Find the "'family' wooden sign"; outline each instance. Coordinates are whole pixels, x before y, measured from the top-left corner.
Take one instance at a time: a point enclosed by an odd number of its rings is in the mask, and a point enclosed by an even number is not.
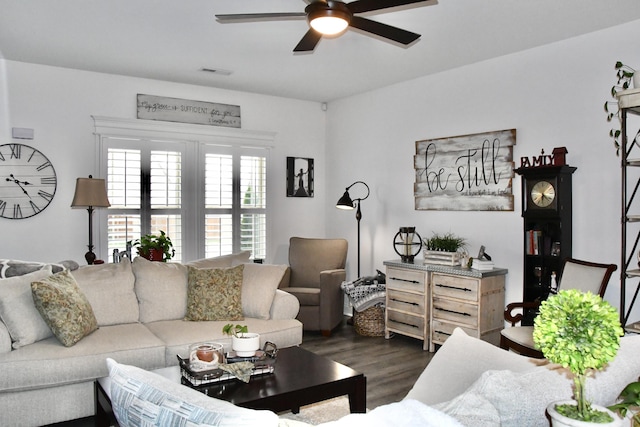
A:
[[[414,165],[416,177],[414,187],[415,210],[481,211],[514,211],[514,203],[512,189],[512,180],[514,176],[513,147],[516,143],[516,129],[506,130],[444,138],[417,141]]]

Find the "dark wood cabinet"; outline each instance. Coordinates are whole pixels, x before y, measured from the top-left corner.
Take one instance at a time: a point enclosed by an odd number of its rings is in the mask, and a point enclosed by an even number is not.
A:
[[[521,168],[514,170],[521,176],[522,194],[523,240],[524,257],[523,266],[523,301],[527,302],[547,299],[553,275],[560,281],[562,261],[572,255],[572,175],[577,168],[564,165],[562,166],[545,166],[526,168]],[[532,325],[536,312],[527,311],[522,325]]]

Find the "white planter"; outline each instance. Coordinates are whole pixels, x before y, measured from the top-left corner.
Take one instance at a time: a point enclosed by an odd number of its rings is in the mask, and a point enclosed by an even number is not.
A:
[[[236,353],[237,356],[242,357],[249,357],[254,356],[256,352],[260,347],[260,335],[256,333],[242,333],[237,337],[232,335],[232,348]]]
[[[593,408],[603,412],[607,412],[612,416],[613,421],[609,423],[596,423],[581,421],[566,417],[558,413],[555,409],[556,405],[576,403],[575,401],[571,400],[563,401],[554,402],[547,406],[547,412],[551,419],[551,427],[592,427],[596,426],[601,427],[618,427],[622,426],[622,421],[619,416],[606,408],[598,405],[592,405]]]
[[[633,86],[633,88],[638,89],[640,89],[640,70],[639,70],[635,72],[632,78]]]

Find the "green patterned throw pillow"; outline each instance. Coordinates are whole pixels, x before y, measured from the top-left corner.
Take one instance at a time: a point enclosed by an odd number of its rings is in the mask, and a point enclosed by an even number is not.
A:
[[[233,268],[221,269],[200,269],[189,267],[188,274],[187,312],[185,320],[196,321],[223,320],[243,320],[241,297],[244,265],[239,265]]]
[[[44,279],[32,282],[31,286],[34,303],[40,314],[60,342],[67,347],[72,346],[86,336],[97,329],[97,321],[92,308],[86,297],[80,289],[73,276],[67,270]]]

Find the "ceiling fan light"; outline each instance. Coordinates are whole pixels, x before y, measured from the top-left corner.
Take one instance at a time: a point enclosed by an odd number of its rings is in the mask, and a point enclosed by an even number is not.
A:
[[[312,19],[310,22],[311,27],[318,32],[325,35],[333,35],[338,34],[344,31],[349,25],[348,21],[341,17],[333,16],[322,16]]]

